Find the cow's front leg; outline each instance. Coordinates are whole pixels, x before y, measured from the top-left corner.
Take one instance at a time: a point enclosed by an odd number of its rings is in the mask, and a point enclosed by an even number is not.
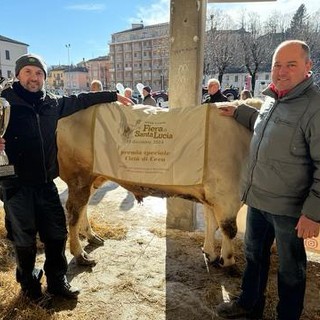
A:
[[[93,266],[97,263],[96,262],[88,253],[83,250],[81,244],[79,236],[80,226],[81,212],[83,212],[83,210],[77,211],[77,212],[70,210],[68,210],[69,218],[69,235],[70,251],[72,255],[74,255],[77,264],[82,265]]]
[[[223,201],[222,204],[215,206],[215,216],[217,220],[222,236],[220,263],[221,266],[226,267],[231,266],[235,264],[234,251],[233,240],[237,233],[237,225],[236,220],[237,214],[240,208],[240,203],[237,198],[233,201],[231,199]]]
[[[233,240],[236,235],[237,231],[236,219],[235,217],[233,218],[222,220],[220,225],[222,233],[221,255],[220,260],[220,264],[224,267],[230,266],[235,264],[234,251]]]
[[[227,267],[235,264],[233,243],[232,240],[236,235],[237,231],[236,218],[238,207],[237,205],[231,205],[226,200],[223,205],[217,203],[212,207],[206,205],[204,206],[205,218],[205,238],[203,250],[209,262],[212,264],[218,265],[222,267]],[[217,255],[215,251],[215,233],[218,228],[220,228],[222,238],[220,255]]]
[[[87,204],[82,210],[83,210],[83,213],[81,215],[82,219],[81,220],[80,234],[81,234],[87,238],[88,242],[92,245],[96,246],[100,246],[104,245],[104,239],[94,232],[89,221],[87,208]]]
[[[68,215],[69,233],[70,251],[74,256],[76,260],[77,264],[82,265],[92,266],[96,264],[96,261],[88,254],[83,250],[81,244],[79,236],[80,226],[82,220],[84,215],[86,215],[86,208],[90,195],[90,186],[84,188],[80,188],[69,186],[69,194],[68,199],[66,205]]]
[[[216,262],[219,258],[216,253],[215,250],[215,235],[217,228],[218,230],[218,225],[216,220],[214,214],[213,208],[208,206],[209,205],[204,205],[205,227],[205,235],[204,244],[202,250],[208,262],[212,263]]]

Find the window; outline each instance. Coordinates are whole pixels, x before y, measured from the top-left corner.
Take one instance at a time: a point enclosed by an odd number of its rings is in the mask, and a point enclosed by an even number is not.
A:
[[[5,50],[5,54],[6,60],[10,60],[10,54],[9,50]]]

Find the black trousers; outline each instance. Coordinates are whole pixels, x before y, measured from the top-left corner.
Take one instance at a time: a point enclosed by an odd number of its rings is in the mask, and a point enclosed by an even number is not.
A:
[[[26,247],[33,246],[36,242],[36,235],[38,232],[42,242],[66,239],[67,235],[66,220],[64,211],[60,201],[58,191],[53,181],[48,183],[35,186],[25,186],[17,184],[13,184],[2,188],[3,198],[5,213],[6,228],[8,233],[8,238],[13,241],[14,245],[21,247]]]
[[[22,289],[31,296],[39,296],[41,291],[40,286],[41,273],[35,268],[36,250],[36,236],[39,232],[40,240],[44,243],[46,260],[44,266],[45,271],[48,283],[61,283],[67,271],[67,260],[65,254],[65,247],[67,236],[66,220],[64,211],[60,201],[58,191],[53,181],[49,183],[36,186],[23,186],[16,183],[2,187],[2,191],[5,213],[6,228],[8,233],[8,237],[13,243],[15,248],[17,267],[17,280],[21,285]]]

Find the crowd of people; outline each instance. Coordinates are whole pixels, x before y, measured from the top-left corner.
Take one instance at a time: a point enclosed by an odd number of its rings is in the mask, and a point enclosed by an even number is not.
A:
[[[275,240],[279,257],[278,280],[278,302],[276,312],[278,320],[299,320],[303,310],[306,285],[306,267],[307,263],[304,239],[319,236],[320,208],[320,127],[320,92],[314,81],[310,49],[306,42],[291,39],[280,44],[273,53],[271,74],[272,82],[264,92],[266,99],[260,111],[245,104],[245,100],[252,97],[249,90],[242,91],[240,97],[242,103],[237,107],[228,104],[220,109],[221,116],[232,117],[254,133],[251,141],[248,164],[243,185],[242,200],[248,207],[244,244],[245,248],[246,266],[243,273],[241,291],[238,297],[229,302],[222,302],[214,311],[222,319],[235,319],[243,317],[251,319],[262,319],[266,302],[265,295],[268,279],[271,247]],[[15,177],[0,179],[1,198],[4,203],[6,230],[15,250],[16,266],[16,279],[25,295],[33,301],[40,302],[44,295],[41,285],[42,270],[35,267],[36,250],[36,234],[40,236],[45,248],[44,272],[47,280],[47,292],[51,295],[58,295],[71,299],[77,298],[80,290],[70,285],[66,276],[68,266],[65,254],[67,232],[65,216],[54,181],[58,174],[56,135],[57,122],[61,118],[98,103],[117,101],[129,105],[137,102],[132,96],[132,89],[126,88],[123,96],[115,91],[104,91],[100,81],[91,82],[90,92],[77,95],[57,97],[47,92],[44,85],[48,69],[42,58],[33,54],[24,54],[16,62],[16,80],[12,86],[3,90],[0,95],[11,104],[11,116],[4,138],[0,138],[0,151],[5,149],[9,159],[15,170]],[[218,79],[210,79],[208,83],[208,97],[206,103],[228,101],[221,91]],[[156,106],[150,86],[145,86],[142,92],[144,104]]]
[[[142,89],[142,104],[156,107],[157,105],[156,101],[155,100],[151,95],[152,91],[151,87],[149,86],[144,86]],[[137,98],[133,97],[133,91],[131,88],[127,87],[123,90],[123,93],[124,97],[128,98],[132,103],[133,104],[138,104],[139,102]],[[90,91],[94,92],[97,91],[101,91],[103,90],[103,86],[100,80],[93,80],[90,85]]]

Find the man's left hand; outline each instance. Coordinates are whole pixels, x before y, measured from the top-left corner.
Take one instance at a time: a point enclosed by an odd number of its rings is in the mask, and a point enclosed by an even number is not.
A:
[[[299,238],[307,239],[308,238],[316,237],[319,235],[320,225],[319,223],[312,220],[303,215],[302,214],[299,220],[295,229],[297,230],[297,234]]]

